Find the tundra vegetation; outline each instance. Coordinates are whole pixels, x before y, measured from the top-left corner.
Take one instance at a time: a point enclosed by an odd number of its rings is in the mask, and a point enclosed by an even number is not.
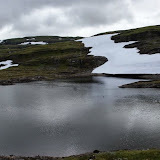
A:
[[[95,57],[88,54],[90,48],[86,48],[82,42],[74,41],[81,37],[60,37],[42,36],[40,37],[32,37],[20,38],[4,40],[0,45],[0,61],[12,60],[14,64],[19,64],[19,67],[12,67],[5,70],[0,70],[0,80],[1,84],[10,84],[14,83],[31,81],[38,80],[52,80],[56,78],[64,78],[85,75],[91,73],[93,69],[103,64],[108,60],[104,57]],[[32,42],[43,41],[49,43],[45,45],[18,45],[27,41]]]

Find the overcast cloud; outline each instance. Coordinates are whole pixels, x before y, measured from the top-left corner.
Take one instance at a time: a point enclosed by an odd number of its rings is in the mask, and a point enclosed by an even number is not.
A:
[[[49,35],[72,36],[90,36],[102,32],[114,30],[125,29],[144,26],[153,25],[159,25],[160,14],[159,10],[160,2],[159,0],[102,0],[0,0],[0,39],[5,39],[7,38],[40,35]]]

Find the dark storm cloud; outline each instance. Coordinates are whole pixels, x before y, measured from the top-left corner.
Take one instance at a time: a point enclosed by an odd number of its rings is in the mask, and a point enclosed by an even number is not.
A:
[[[85,27],[91,28],[105,25],[109,25],[114,24],[122,20],[128,21],[132,20],[132,14],[129,10],[127,0],[69,0],[0,0],[0,27],[2,31],[6,26],[10,26],[10,32],[14,31],[15,34],[20,35],[25,35],[30,33],[41,34],[48,34],[46,33],[58,34],[62,33],[62,34],[75,32]]]

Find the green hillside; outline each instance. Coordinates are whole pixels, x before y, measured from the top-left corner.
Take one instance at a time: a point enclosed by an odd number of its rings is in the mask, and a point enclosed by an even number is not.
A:
[[[49,43],[45,45],[30,45],[32,44],[24,45],[17,45],[23,43],[25,38],[8,39],[3,41],[0,46],[0,62],[8,60],[13,60],[13,64],[19,64],[19,67],[12,67],[5,70],[0,70],[0,78],[1,84],[9,84],[13,82],[17,83],[18,82],[22,82],[36,80],[48,80],[58,78],[63,78],[83,75],[91,73],[93,69],[101,65],[108,60],[104,57],[95,57],[88,54],[90,48],[86,48],[82,42],[74,41],[74,40],[80,38],[78,37],[49,37],[35,37],[35,39],[31,42],[42,41]]]

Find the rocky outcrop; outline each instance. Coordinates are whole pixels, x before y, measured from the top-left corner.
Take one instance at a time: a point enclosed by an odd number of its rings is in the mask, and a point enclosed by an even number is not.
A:
[[[156,38],[160,36],[160,30],[155,31],[153,30],[143,31],[139,32],[135,33],[137,32],[134,33],[134,30],[129,30],[131,31],[124,31],[117,35],[113,36],[112,37],[111,39],[115,41],[115,43],[121,42],[125,42],[134,41],[141,40],[152,39]]]
[[[160,88],[160,81],[141,81],[133,83],[120,86],[120,88]]]
[[[122,31],[119,31],[119,34],[112,36],[112,38],[110,39],[114,40],[115,43],[123,42],[138,41],[135,43],[133,43],[129,45],[123,46],[126,48],[135,48],[135,47],[139,49],[139,53],[142,54],[151,54],[160,53],[160,26],[149,26],[151,27],[147,27],[134,29]]]

